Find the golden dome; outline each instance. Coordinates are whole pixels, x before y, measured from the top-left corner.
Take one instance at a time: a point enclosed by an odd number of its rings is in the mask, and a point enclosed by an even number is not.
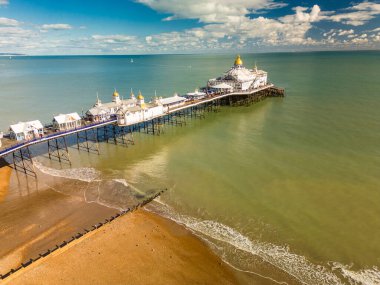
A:
[[[115,90],[113,94],[113,97],[119,97],[119,93]]]
[[[139,91],[137,98],[139,100],[143,100],[144,98],[141,93],[141,91]]]
[[[240,55],[237,55],[237,56],[235,60],[234,65],[243,65],[243,61],[241,60]]]

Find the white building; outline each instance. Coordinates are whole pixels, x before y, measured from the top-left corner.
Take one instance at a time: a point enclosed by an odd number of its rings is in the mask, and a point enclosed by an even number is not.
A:
[[[234,92],[251,90],[258,88],[267,84],[267,72],[262,70],[258,70],[256,65],[253,69],[248,69],[243,66],[243,62],[238,54],[235,60],[234,64],[223,76],[209,80],[207,86],[209,88],[230,90]],[[226,88],[217,88],[222,85]]]
[[[205,92],[201,92],[197,89],[196,88],[194,92],[190,92],[186,93],[185,97],[190,100],[198,100],[202,99],[206,97],[206,93]]]
[[[141,122],[147,121],[162,115],[164,113],[162,105],[156,97],[154,101],[149,103],[145,103],[144,98],[140,92],[139,92],[135,106],[130,106],[122,104],[121,108],[117,112],[117,121],[118,125],[125,126],[135,124]]]
[[[170,110],[181,106],[184,105],[187,99],[184,97],[178,96],[178,94],[176,92],[172,97],[168,97],[164,98],[160,97],[158,100],[163,106],[164,112],[168,112]]]
[[[136,106],[136,99],[131,91],[131,98],[126,100],[120,99],[119,93],[115,90],[112,96],[113,98],[112,102],[106,103],[102,103],[98,97],[96,102],[92,108],[86,112],[86,117],[91,121],[100,122],[116,118],[116,113],[122,106],[127,107],[132,107]]]
[[[10,138],[18,141],[25,140],[30,140],[41,137],[44,133],[44,131],[43,126],[39,120],[33,120],[35,121],[24,122],[20,122],[16,124],[10,126]]]
[[[53,118],[53,127],[55,130],[62,131],[66,130],[75,129],[81,126],[81,117],[77,114],[79,113],[71,113],[67,114],[61,114]]]

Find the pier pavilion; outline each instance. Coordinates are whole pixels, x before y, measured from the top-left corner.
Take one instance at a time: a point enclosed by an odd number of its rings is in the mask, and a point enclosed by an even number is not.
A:
[[[136,106],[137,101],[132,91],[131,92],[130,99],[124,100],[120,99],[119,93],[115,90],[112,96],[112,101],[107,103],[102,103],[98,96],[96,102],[93,107],[86,112],[86,116],[89,121],[98,122],[109,120],[116,117],[117,111],[123,106],[132,107]]]
[[[122,104],[116,114],[118,126],[122,126],[131,125],[137,123],[145,121],[150,120],[159,116],[163,115],[164,111],[163,106],[156,96],[154,102],[145,103],[144,98],[140,92],[139,92],[135,106],[129,106]]]
[[[239,54],[235,60],[234,64],[224,75],[217,78],[210,79],[207,84],[207,88],[215,89],[219,91],[222,89],[231,92],[247,91],[259,88],[267,84],[267,72],[258,69],[256,64],[253,69],[248,69],[244,67],[243,62]]]

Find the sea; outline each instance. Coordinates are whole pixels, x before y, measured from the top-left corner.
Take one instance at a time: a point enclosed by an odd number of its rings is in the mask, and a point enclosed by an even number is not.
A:
[[[44,155],[36,158],[35,165],[45,178],[41,183],[53,183],[48,177],[61,177],[76,187],[51,187],[57,192],[68,190],[67,194],[114,209],[124,209],[128,205],[131,186],[136,193],[147,193],[153,189],[169,189],[146,208],[185,226],[202,239],[229,265],[248,276],[242,284],[380,284],[380,51],[328,51],[322,52],[261,53],[240,54],[245,66],[251,68],[255,65],[268,72],[269,81],[286,90],[285,98],[270,98],[250,106],[222,107],[220,112],[206,113],[205,119],[188,119],[185,126],[165,126],[164,133],[159,136],[138,133],[134,134],[135,145],[126,146],[100,143],[100,155],[79,151],[70,147],[71,166],[50,162]],[[111,101],[115,89],[126,99],[132,90],[135,94],[140,91],[148,102],[155,94],[164,97],[177,93],[183,94],[205,85],[208,79],[220,76],[233,65],[236,54],[195,54],[189,55],[63,56],[18,56],[0,58],[0,131],[6,132],[11,124],[21,121],[38,119],[45,123],[50,123],[54,115],[72,112],[83,114],[94,104],[97,96],[104,102]],[[0,213],[9,199],[18,199],[16,194],[8,193],[0,204]],[[28,199],[28,195],[22,195],[22,199]]]

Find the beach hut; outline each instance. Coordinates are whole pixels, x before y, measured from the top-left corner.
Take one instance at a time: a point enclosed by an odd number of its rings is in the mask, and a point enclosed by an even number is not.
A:
[[[20,122],[16,124],[10,126],[9,131],[10,129],[10,138],[18,141],[27,140],[31,140],[35,138],[38,138],[42,136],[44,132],[43,126],[39,120],[33,120],[35,121],[24,122]]]
[[[54,116],[53,121],[53,128],[57,131],[62,131],[66,130],[75,129],[81,126],[81,117],[77,114],[79,113],[74,112],[74,113],[65,114],[61,114],[57,116]]]

